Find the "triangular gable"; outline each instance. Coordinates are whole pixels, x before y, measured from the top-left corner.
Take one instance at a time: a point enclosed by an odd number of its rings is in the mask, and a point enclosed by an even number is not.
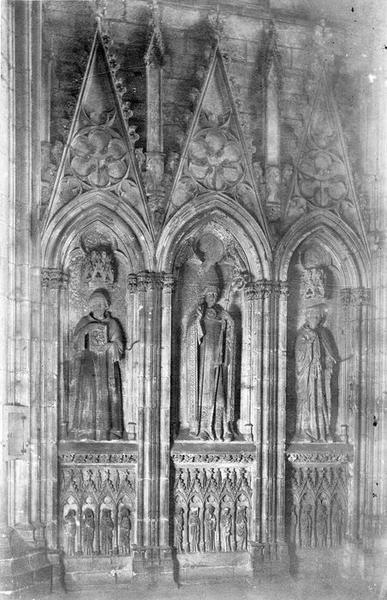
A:
[[[304,214],[317,210],[324,209],[335,213],[361,237],[367,248],[366,236],[358,201],[353,182],[351,169],[345,144],[342,128],[333,96],[327,84],[325,74],[323,70],[316,92],[309,119],[300,147],[296,163],[289,197],[285,209],[285,226],[287,227]]]
[[[114,72],[117,67],[115,60],[107,52],[101,32],[98,25],[95,35],[71,127],[59,168],[45,219],[46,226],[64,204],[70,208],[82,194],[92,191],[108,191],[115,194],[124,203],[128,204],[140,215],[153,233],[153,227],[150,221],[141,179],[134,153],[133,145],[126,125],[120,96],[124,92],[120,88],[121,82],[116,80]]]
[[[216,47],[198,102],[190,128],[172,189],[166,216],[167,221],[178,208],[195,197],[208,192],[221,193],[233,199],[239,206],[243,206],[253,217],[257,219],[266,235],[270,236],[262,206],[251,169],[247,150],[221,53]]]

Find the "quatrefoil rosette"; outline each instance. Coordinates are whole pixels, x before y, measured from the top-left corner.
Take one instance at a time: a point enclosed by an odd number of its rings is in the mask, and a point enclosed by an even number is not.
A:
[[[82,130],[73,140],[71,144],[71,151],[70,166],[73,173],[84,184],[88,187],[106,188],[114,186],[124,178],[128,170],[128,151],[120,135],[112,129],[108,127],[102,127],[94,126]]]
[[[234,186],[241,180],[244,174],[244,170],[242,160],[242,151],[238,143],[228,131],[214,128],[210,128],[201,131],[191,142],[188,152],[188,169],[190,174],[198,183],[211,190],[222,191]]]

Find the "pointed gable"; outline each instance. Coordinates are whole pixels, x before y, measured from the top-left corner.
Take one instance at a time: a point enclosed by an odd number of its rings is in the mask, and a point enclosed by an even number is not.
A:
[[[319,210],[331,211],[338,216],[358,234],[367,246],[365,231],[353,182],[351,169],[345,145],[343,133],[336,106],[331,92],[327,84],[325,73],[322,72],[313,103],[308,123],[303,138],[296,163],[291,192],[286,205],[285,214],[285,223],[287,227],[304,214]]]
[[[70,208],[83,194],[93,191],[107,191],[117,196],[121,202],[129,204],[152,229],[131,138],[133,134],[124,119],[132,115],[127,106],[121,99],[125,91],[120,80],[116,76],[116,71],[119,67],[114,56],[108,53],[106,45],[110,42],[97,27],[89,59],[77,105],[46,216],[46,225],[63,206]]]
[[[216,47],[196,108],[176,175],[167,212],[167,220],[181,206],[196,196],[210,192],[225,194],[247,210],[252,216],[256,218],[267,235],[268,230],[260,199],[254,182],[247,150],[221,53]]]

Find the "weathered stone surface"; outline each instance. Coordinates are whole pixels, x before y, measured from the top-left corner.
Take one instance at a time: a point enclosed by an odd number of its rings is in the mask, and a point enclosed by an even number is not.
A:
[[[2,114],[9,129],[2,129],[1,166],[10,174],[1,180],[0,261],[1,347],[8,359],[0,364],[1,406],[6,436],[0,448],[0,480],[4,509],[0,522],[0,563],[5,565],[4,588],[10,592],[61,577],[67,588],[129,586],[137,579],[153,583],[158,577],[181,582],[307,572],[332,572],[334,563],[350,577],[382,528],[384,501],[381,467],[384,459],[386,358],[384,273],[385,267],[383,194],[385,189],[383,132],[375,125],[384,113],[382,75],[374,56],[377,36],[369,31],[362,42],[366,18],[355,35],[344,16],[345,7],[327,0],[327,21],[317,0],[214,2],[99,0],[91,2],[12,3],[2,9]]]

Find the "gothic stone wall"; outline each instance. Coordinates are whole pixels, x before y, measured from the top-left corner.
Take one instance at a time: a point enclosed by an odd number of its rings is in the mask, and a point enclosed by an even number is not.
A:
[[[365,477],[369,466],[368,374],[369,242],[378,238],[369,211],[375,201],[371,160],[366,161],[358,125],[368,108],[360,93],[367,85],[366,71],[352,40],[337,23],[314,22],[299,13],[288,16],[264,3],[243,3],[235,10],[162,3],[151,12],[146,2],[45,2],[43,20],[40,213],[39,238],[42,260],[42,418],[44,488],[37,493],[50,548],[64,550],[69,573],[77,557],[89,569],[106,570],[106,557],[124,557],[118,568],[187,573],[191,566],[256,569],[268,562],[287,564],[285,547],[296,553],[305,547],[320,550],[362,537],[367,528],[371,482]],[[318,383],[304,387],[317,415],[307,417],[313,428],[296,424],[307,418],[294,348],[302,327],[312,328],[303,312],[321,306],[311,343],[322,353],[307,367]],[[215,362],[215,393],[208,380],[211,360]],[[327,351],[327,330],[337,347],[337,354]],[[102,306],[101,314],[87,308],[89,299]],[[214,359],[216,338],[223,357]],[[214,319],[222,334],[210,334]],[[94,16],[100,24],[94,36]]]

